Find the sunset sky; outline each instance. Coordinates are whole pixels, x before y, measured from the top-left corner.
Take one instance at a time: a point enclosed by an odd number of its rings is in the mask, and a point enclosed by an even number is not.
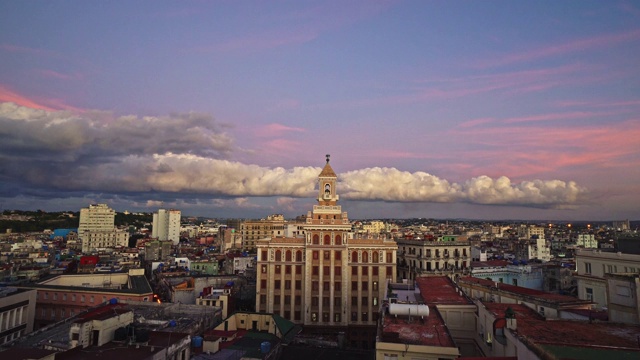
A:
[[[161,207],[181,209],[184,215],[257,218],[280,212],[290,217],[306,213],[314,203],[316,180],[328,153],[339,179],[338,190],[343,208],[351,218],[400,218],[407,217],[548,220],[640,220],[640,1],[91,1],[4,1],[0,1],[0,209],[78,210],[92,203],[106,203],[119,211],[154,211]]]

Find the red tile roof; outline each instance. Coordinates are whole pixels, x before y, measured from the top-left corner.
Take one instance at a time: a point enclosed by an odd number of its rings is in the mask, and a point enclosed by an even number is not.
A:
[[[463,305],[472,304],[472,302],[464,295],[459,294],[454,283],[446,276],[429,276],[427,277],[420,277],[416,278],[416,282],[424,302],[429,305]]]
[[[430,309],[429,315],[423,319],[416,316],[411,317],[411,322],[408,316],[398,316],[397,318],[393,315],[385,315],[382,336],[382,341],[386,342],[418,345],[448,347],[456,347],[454,342],[446,326],[437,309]]]
[[[487,287],[498,287],[498,289],[515,294],[534,297],[551,302],[560,303],[571,303],[580,302],[581,300],[571,296],[550,293],[538,290],[501,283],[497,283],[490,280],[472,277],[464,277],[459,279],[460,282],[473,283]]]
[[[539,344],[554,344],[568,346],[622,348],[638,350],[638,337],[640,333],[640,326],[600,322],[593,324],[586,321],[560,320],[546,320],[533,310],[522,304],[483,303],[488,310],[498,317],[504,317],[505,310],[510,307],[514,311],[517,322],[517,334]]]

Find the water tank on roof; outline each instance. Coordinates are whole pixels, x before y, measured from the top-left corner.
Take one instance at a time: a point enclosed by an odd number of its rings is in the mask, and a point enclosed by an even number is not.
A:
[[[177,323],[175,320],[170,320],[168,326],[171,327],[176,327]]]
[[[267,354],[270,352],[271,348],[271,343],[267,341],[265,341],[261,343],[261,353],[263,354]]]
[[[109,304],[114,305],[118,303],[118,299],[116,298],[111,298],[109,302]]]
[[[194,336],[192,339],[192,347],[197,348],[199,348],[203,346],[203,337],[199,336]]]
[[[427,305],[415,304],[405,304],[391,303],[389,306],[389,314],[394,315],[403,315],[408,316],[406,315],[417,316],[429,316],[429,309]]]

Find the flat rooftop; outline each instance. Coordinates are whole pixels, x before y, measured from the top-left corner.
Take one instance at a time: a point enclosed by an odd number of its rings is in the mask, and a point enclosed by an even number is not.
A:
[[[638,345],[638,337],[640,333],[640,326],[602,322],[592,323],[585,321],[563,320],[546,320],[533,310],[523,304],[507,304],[482,302],[486,309],[498,317],[504,317],[506,309],[510,307],[514,311],[517,322],[517,334],[526,338],[538,344],[553,345],[561,347],[576,347],[629,350],[637,353],[638,358],[640,358],[640,349]]]
[[[463,294],[460,294],[456,286],[450,278],[446,276],[429,276],[427,277],[420,277],[416,278],[416,286],[420,289],[420,294],[425,304],[432,305],[470,305],[474,303]]]
[[[458,281],[463,283],[476,284],[484,287],[496,289],[497,288],[502,291],[519,295],[534,297],[545,301],[559,304],[580,303],[589,304],[590,302],[585,300],[581,300],[571,296],[556,294],[533,289],[496,282],[490,280],[473,277],[461,277]]]
[[[436,308],[430,308],[429,315],[423,318],[416,316],[397,316],[388,314],[383,317],[382,341],[384,342],[441,347],[456,347],[454,342],[443,320]]]

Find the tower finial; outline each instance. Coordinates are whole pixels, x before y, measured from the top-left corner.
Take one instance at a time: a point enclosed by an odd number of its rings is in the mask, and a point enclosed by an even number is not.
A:
[[[326,163],[328,164],[330,160],[330,154],[326,154]]]

